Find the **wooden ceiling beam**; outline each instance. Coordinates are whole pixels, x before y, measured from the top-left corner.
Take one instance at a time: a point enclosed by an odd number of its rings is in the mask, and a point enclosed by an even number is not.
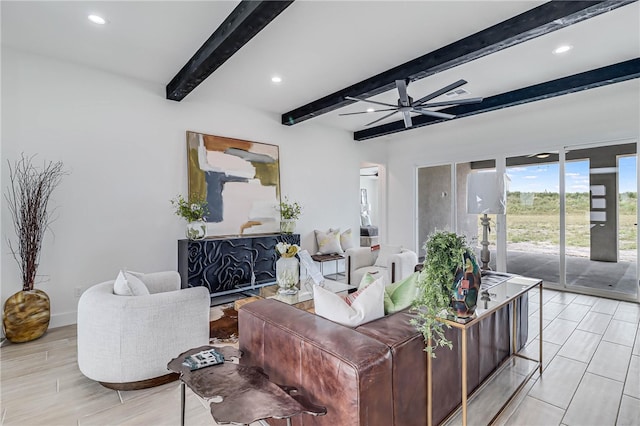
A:
[[[614,1],[606,0],[604,1],[551,1],[450,44],[343,89],[288,112],[282,114],[281,121],[283,125],[293,125],[348,105],[355,101],[345,100],[345,96],[368,98],[395,88],[395,80],[408,79],[414,81],[463,64],[484,56],[568,26],[633,2],[638,0],[626,0]]]
[[[437,111],[457,115],[453,120],[501,109],[564,95],[620,82],[640,77],[640,57],[630,60],[538,84],[485,98],[481,103],[475,104],[460,105],[439,110]],[[421,115],[412,118],[413,126],[409,128],[405,128],[403,120],[393,122],[359,131],[354,132],[354,140],[360,141],[414,129],[442,122],[446,120]]]
[[[170,82],[166,87],[166,99],[180,101],[192,91],[210,75],[240,49],[290,5],[294,1],[272,0],[263,1],[253,0],[242,0],[225,20],[205,42]]]

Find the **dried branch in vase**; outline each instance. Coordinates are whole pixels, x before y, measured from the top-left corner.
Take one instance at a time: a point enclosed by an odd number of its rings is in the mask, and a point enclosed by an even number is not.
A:
[[[23,291],[33,290],[38,266],[44,233],[52,221],[50,213],[47,209],[52,192],[58,185],[64,175],[68,174],[63,168],[62,162],[44,162],[42,168],[38,168],[33,165],[34,156],[28,157],[22,154],[20,159],[16,160],[13,165],[8,161],[11,184],[6,191],[4,195],[7,202],[17,238],[17,246],[13,245],[8,236],[7,240],[10,250],[19,266],[22,275]]]

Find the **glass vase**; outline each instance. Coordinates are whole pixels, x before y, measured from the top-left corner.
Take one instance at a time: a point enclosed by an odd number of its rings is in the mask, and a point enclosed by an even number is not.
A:
[[[297,258],[293,257],[280,257],[276,262],[276,280],[279,287],[278,293],[283,294],[295,294],[298,292],[299,272],[299,262]]]
[[[293,219],[281,219],[280,226],[281,233],[288,234],[292,234],[295,230],[296,225],[296,221]]]
[[[186,228],[186,235],[188,239],[193,240],[200,240],[206,238],[206,222],[203,220],[198,220],[194,221],[188,221]]]

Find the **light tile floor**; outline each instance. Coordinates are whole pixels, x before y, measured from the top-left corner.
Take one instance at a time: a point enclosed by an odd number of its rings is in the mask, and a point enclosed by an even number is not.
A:
[[[569,426],[640,425],[640,305],[583,295],[578,295],[544,289],[543,294],[543,373],[541,378],[537,372],[496,421],[499,425],[565,425]],[[538,328],[539,314],[538,295],[532,293],[530,303],[529,340],[524,352],[533,358],[538,359]]]

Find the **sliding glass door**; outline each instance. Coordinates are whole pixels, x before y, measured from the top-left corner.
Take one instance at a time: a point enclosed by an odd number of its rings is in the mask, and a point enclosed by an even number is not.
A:
[[[558,285],[561,281],[560,276],[560,206],[558,153],[542,153],[518,157],[506,158],[506,172],[509,179],[509,186],[507,194],[507,272],[543,279],[545,283]]]
[[[590,147],[567,148],[565,174],[566,246],[565,255],[567,288],[613,297],[638,299],[637,267],[637,168],[636,143]]]
[[[506,172],[510,179],[506,219],[507,227],[507,272],[540,278],[549,286],[602,296],[632,300],[638,300],[637,255],[637,159],[635,143],[593,146],[567,147],[562,152],[545,152],[506,159]]]
[[[488,246],[491,253],[490,268],[497,271],[496,265],[506,265],[506,272],[539,278],[549,287],[626,300],[639,300],[637,262],[638,240],[638,202],[637,147],[634,143],[566,147],[557,151],[536,153],[504,159],[508,185],[504,233],[497,234],[496,217],[492,215]],[[430,232],[441,229],[450,229],[464,235],[480,256],[483,231],[479,215],[466,213],[467,178],[473,174],[496,170],[496,160],[482,160],[464,163],[418,168],[417,177],[417,231],[420,249]],[[506,250],[496,250],[506,239]]]

